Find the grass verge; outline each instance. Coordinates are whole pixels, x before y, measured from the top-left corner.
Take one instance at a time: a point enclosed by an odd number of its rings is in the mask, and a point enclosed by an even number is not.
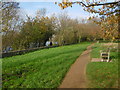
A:
[[[87,66],[87,76],[89,80],[90,81],[88,86],[91,88],[118,88],[118,54],[117,49],[113,49],[112,47],[110,54],[110,58],[112,59],[112,62],[90,62]],[[102,46],[104,44],[102,43],[98,43],[97,45],[96,43],[93,47],[93,49],[91,53],[91,57],[94,58],[100,58],[100,50],[105,50],[106,47]]]

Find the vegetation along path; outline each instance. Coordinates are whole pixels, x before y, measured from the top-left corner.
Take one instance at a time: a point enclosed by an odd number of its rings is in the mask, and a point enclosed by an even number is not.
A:
[[[86,80],[87,82],[86,77],[86,66],[89,61],[90,61],[90,57],[91,47],[93,44],[92,44],[86,48],[88,49],[82,53],[76,61],[71,67],[67,74],[66,75],[62,83],[59,87],[60,88],[86,88],[87,87],[86,84]]]

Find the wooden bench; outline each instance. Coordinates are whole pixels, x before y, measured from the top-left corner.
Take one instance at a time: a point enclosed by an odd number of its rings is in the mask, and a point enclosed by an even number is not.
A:
[[[105,51],[101,50],[100,52],[101,54],[100,53],[101,57],[101,61],[104,62],[109,62],[110,60],[110,49],[105,50],[107,51],[103,50]]]

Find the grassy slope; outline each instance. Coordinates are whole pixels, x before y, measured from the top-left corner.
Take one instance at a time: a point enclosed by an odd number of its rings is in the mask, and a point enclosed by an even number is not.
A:
[[[3,72],[3,88],[7,87],[12,88],[23,88],[21,87],[28,88],[54,88],[59,86],[62,80],[69,68],[74,62],[77,58],[86,48],[91,43],[85,43],[84,41],[84,43],[73,45],[65,46],[54,48],[46,49],[37,51],[23,55],[15,56],[7,58],[5,58],[1,61],[3,61],[2,74]]]
[[[114,88],[118,87],[118,52],[114,52],[114,50],[112,50],[110,54],[111,59],[112,57],[113,62],[107,62],[109,63],[105,62],[92,62],[88,64],[87,69],[87,74],[88,78],[90,81],[89,86],[93,88]],[[95,44],[94,48],[93,46],[93,52],[92,50],[91,57],[94,58],[98,58],[100,57],[100,53],[99,51],[105,48],[100,47],[101,44]]]

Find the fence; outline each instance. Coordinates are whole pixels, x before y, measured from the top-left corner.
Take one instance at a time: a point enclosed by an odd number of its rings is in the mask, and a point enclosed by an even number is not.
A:
[[[45,47],[34,48],[25,50],[15,51],[11,51],[6,53],[2,53],[2,58],[9,57],[17,55],[21,55],[26,53],[31,52],[38,50],[51,48],[57,47],[59,46],[43,46]]]

